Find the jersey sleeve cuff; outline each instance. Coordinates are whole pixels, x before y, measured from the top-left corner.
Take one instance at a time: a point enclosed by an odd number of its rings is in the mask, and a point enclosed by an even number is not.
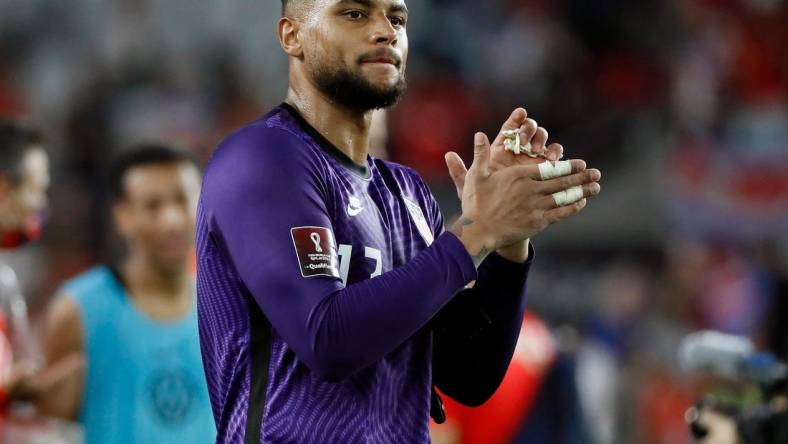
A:
[[[500,255],[496,252],[493,252],[488,255],[483,262],[484,265],[488,263],[496,269],[505,272],[517,273],[520,272],[527,272],[530,268],[534,260],[535,252],[533,245],[533,242],[529,242],[527,261],[521,263],[509,260]]]
[[[459,271],[462,278],[462,286],[477,279],[477,270],[472,258],[460,240],[452,232],[446,231],[438,237],[433,245],[437,244],[449,257],[452,263]]]

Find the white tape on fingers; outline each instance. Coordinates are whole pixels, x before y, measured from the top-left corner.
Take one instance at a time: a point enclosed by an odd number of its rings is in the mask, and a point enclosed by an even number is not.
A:
[[[531,144],[529,142],[524,145],[521,145],[520,133],[520,129],[515,129],[511,130],[504,130],[501,134],[503,135],[504,139],[503,143],[506,150],[511,151],[516,155],[523,153],[533,158],[538,157],[547,157],[544,153],[540,155],[533,153]]]
[[[563,191],[552,194],[557,206],[561,207],[569,205],[581,200],[583,197],[583,190],[582,186],[576,186]]]
[[[546,161],[538,165],[539,170],[540,174],[542,180],[547,180],[567,175],[571,173],[572,169],[571,162],[569,161],[557,161],[554,165],[551,161]]]
[[[515,154],[519,154],[520,147],[519,146],[519,140],[518,142],[519,137],[515,138],[510,138],[504,139],[504,143],[505,149],[514,152]]]

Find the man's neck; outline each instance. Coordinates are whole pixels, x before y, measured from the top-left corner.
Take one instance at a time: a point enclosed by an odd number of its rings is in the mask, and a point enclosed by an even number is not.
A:
[[[146,259],[134,255],[126,260],[120,270],[130,290],[139,295],[149,295],[167,299],[173,301],[191,293],[191,281],[185,263],[182,270],[173,271],[169,270],[162,270]]]
[[[288,91],[286,101],[300,113],[306,121],[341,151],[359,165],[365,166],[369,145],[369,135],[372,115],[372,111],[362,112],[347,109],[332,101],[313,87],[303,87],[299,85],[294,85],[291,78],[291,85]]]

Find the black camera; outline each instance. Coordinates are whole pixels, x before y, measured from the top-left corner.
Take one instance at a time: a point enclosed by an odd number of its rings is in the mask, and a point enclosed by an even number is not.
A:
[[[756,352],[754,346],[747,338],[713,332],[701,332],[690,335],[682,342],[679,359],[682,367],[693,372],[706,371],[730,383],[716,393],[706,395],[685,413],[685,418],[693,437],[701,443],[707,442],[713,434],[715,440],[737,444],[788,444],[788,366],[769,353]]]

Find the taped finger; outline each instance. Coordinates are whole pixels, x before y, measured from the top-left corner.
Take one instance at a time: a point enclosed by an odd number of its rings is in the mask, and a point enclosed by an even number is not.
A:
[[[574,203],[584,198],[583,186],[576,186],[566,190],[557,192],[552,194],[553,198],[555,201],[558,207],[566,206]]]
[[[545,210],[552,210],[550,209],[560,208],[553,194],[540,198],[539,203],[539,207]],[[582,186],[583,194],[582,198],[589,198],[595,196],[599,194],[601,189],[599,183],[590,183]]]
[[[544,180],[540,182],[541,192],[546,195],[551,194],[569,189],[573,187],[582,185],[593,182],[598,182],[602,174],[596,169],[581,170],[577,173],[573,166],[573,174],[558,177],[548,180]],[[585,166],[584,161],[577,161],[581,165]],[[573,160],[573,164],[577,162]]]
[[[571,174],[572,170],[572,165],[570,161],[558,161],[554,163],[546,161],[538,165],[541,178],[541,180],[547,180]]]

